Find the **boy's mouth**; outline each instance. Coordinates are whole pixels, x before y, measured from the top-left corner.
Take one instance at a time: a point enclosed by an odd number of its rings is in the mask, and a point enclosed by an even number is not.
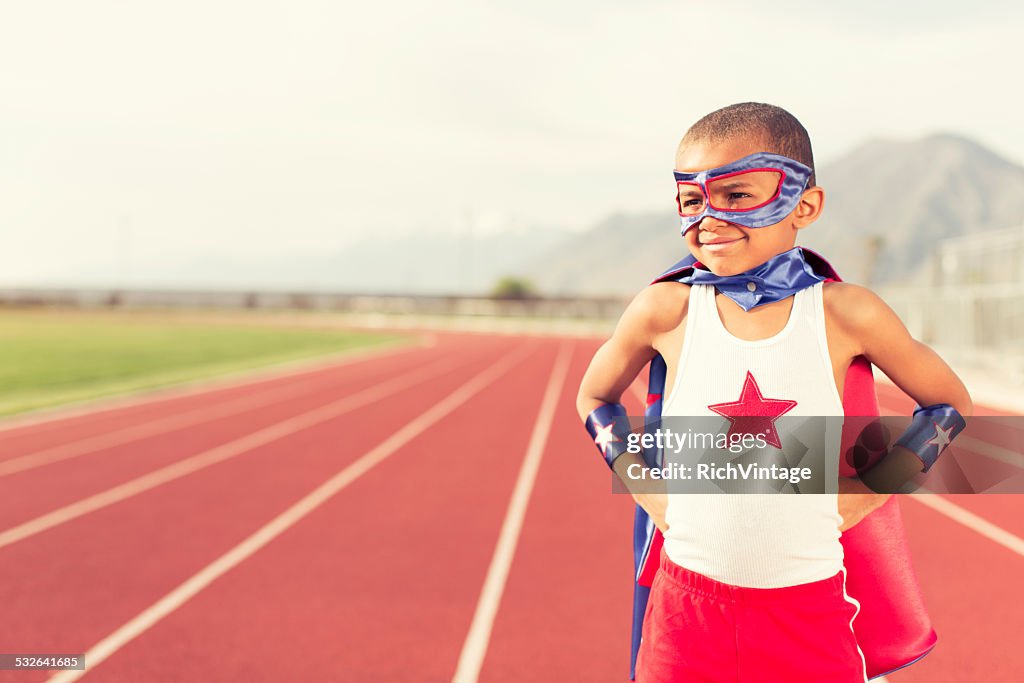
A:
[[[710,240],[701,242],[701,248],[704,250],[712,253],[723,250],[745,238],[741,236],[730,238],[716,237]]]

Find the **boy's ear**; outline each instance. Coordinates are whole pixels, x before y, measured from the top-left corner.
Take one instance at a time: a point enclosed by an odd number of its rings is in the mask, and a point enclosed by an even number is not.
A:
[[[794,227],[798,229],[806,227],[815,221],[820,215],[823,209],[825,196],[824,189],[818,186],[814,186],[804,190],[801,200],[795,209],[793,215]]]

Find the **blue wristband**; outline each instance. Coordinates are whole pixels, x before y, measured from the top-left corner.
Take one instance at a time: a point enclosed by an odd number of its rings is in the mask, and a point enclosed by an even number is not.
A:
[[[927,472],[937,460],[946,447],[966,426],[966,421],[955,408],[948,404],[936,404],[930,406],[917,408],[914,412],[912,421],[907,429],[894,444],[905,448],[916,454],[923,463],[923,472]]]
[[[627,450],[627,443],[631,430],[625,407],[619,403],[605,403],[592,411],[586,418],[586,428],[609,468],[613,467],[615,460]]]

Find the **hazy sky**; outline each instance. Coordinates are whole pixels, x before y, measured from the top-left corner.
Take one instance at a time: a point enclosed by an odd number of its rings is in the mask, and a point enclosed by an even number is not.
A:
[[[0,2],[0,283],[70,282],[80,273],[110,272],[111,280],[138,279],[157,262],[221,254],[261,260],[308,252],[330,253],[355,240],[419,230],[497,230],[529,225],[585,227],[614,210],[673,210],[671,172],[674,145],[687,126],[706,112],[735,101],[761,100],[788,107],[810,130],[820,166],[870,137],[907,138],[944,130],[969,135],[1017,162],[1024,162],[1021,83],[1023,9],[1014,2],[795,2],[686,2],[581,0],[326,2],[118,1]]]

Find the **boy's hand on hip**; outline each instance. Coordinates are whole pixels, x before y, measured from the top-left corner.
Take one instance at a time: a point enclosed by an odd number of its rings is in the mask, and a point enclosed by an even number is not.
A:
[[[637,466],[643,469],[647,468],[646,464],[638,454],[626,452],[619,456],[615,463],[613,468],[637,504],[641,506],[652,520],[657,528],[664,533],[668,528],[665,521],[668,499],[664,480],[643,477],[638,479],[629,476],[630,466]]]
[[[657,529],[665,533],[668,527],[665,520],[668,500],[667,494],[663,493],[640,493],[633,496],[634,500],[645,510],[654,523]]]

